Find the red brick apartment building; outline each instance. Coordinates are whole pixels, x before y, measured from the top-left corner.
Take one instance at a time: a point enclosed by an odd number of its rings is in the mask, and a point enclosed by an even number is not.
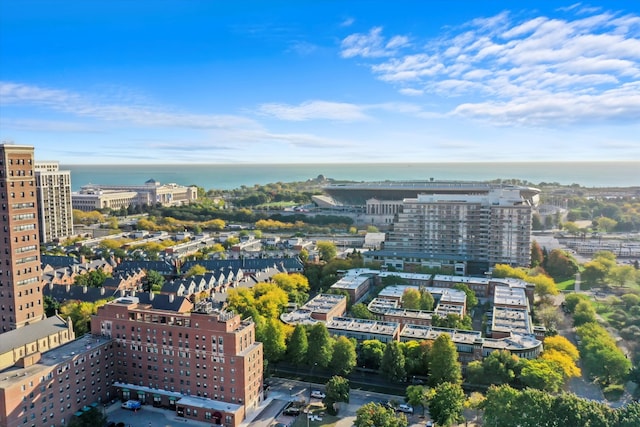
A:
[[[36,180],[34,170],[34,147],[9,144],[0,144],[0,332],[12,330],[43,319],[43,311],[39,249],[39,235]]]
[[[175,410],[178,416],[228,427],[237,427],[244,420],[246,409],[258,406],[263,397],[263,356],[262,343],[255,341],[255,324],[233,313],[213,310],[204,303],[191,312],[189,305],[177,310],[163,309],[159,295],[150,300],[141,297],[121,297],[99,308],[92,322],[92,334],[113,338],[117,381],[115,385],[117,396],[123,399],[135,399],[147,404],[165,407]]]

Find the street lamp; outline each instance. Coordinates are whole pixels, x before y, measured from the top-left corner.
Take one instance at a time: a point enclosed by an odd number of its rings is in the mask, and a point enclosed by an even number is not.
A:
[[[312,385],[312,377],[314,369],[317,365],[317,361],[311,368],[310,372],[309,383],[309,405],[311,401]]]

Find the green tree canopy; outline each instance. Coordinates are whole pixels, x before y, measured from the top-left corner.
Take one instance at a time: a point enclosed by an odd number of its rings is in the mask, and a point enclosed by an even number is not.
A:
[[[449,426],[461,419],[465,401],[465,394],[460,384],[455,383],[443,382],[436,386],[429,400],[429,412],[437,425],[445,426]]]
[[[284,326],[278,319],[270,318],[266,318],[264,326],[260,331],[256,331],[256,339],[264,344],[263,345],[264,357],[270,362],[276,362],[282,359],[286,350],[286,338],[284,330]]]
[[[190,277],[204,275],[207,271],[205,267],[201,265],[197,264],[195,265],[194,265],[185,273],[185,277]]]
[[[421,304],[421,298],[420,291],[415,288],[408,288],[403,292],[402,299],[402,307],[406,309],[415,310],[420,310]]]
[[[563,378],[562,374],[557,367],[553,366],[553,362],[545,359],[536,359],[532,360],[522,359],[523,365],[520,376],[522,383],[530,387],[554,393],[559,390],[563,383]]]
[[[316,245],[321,257],[321,259],[328,262],[329,261],[336,257],[337,253],[337,249],[336,245],[332,242],[328,241],[317,241]]]
[[[351,313],[352,317],[362,319],[373,319],[374,315],[370,312],[365,304],[361,303],[356,303],[358,304],[354,304],[351,308]]]
[[[433,386],[446,382],[460,384],[462,379],[461,370],[461,366],[458,360],[458,353],[455,345],[448,334],[442,334],[434,340],[430,353],[429,372],[429,384]]]
[[[394,410],[386,407],[374,402],[370,402],[360,407],[356,412],[356,418],[354,422],[354,427],[408,427],[408,421],[404,413],[396,414]]]
[[[331,361],[329,365],[333,373],[340,375],[347,375],[353,371],[357,363],[356,344],[348,338],[343,336],[340,336],[335,339]]]
[[[409,385],[406,390],[406,399],[407,403],[413,407],[422,407],[422,413],[424,416],[424,411],[426,406],[427,406],[429,394],[428,395],[428,390],[426,387],[419,385]]]
[[[576,306],[573,314],[574,324],[575,326],[579,326],[588,323],[596,321],[596,312],[595,310],[589,301],[580,301]]]
[[[371,369],[379,369],[381,365],[382,359],[387,345],[378,340],[365,340],[360,344],[358,357],[359,365]]]
[[[148,270],[146,277],[146,285],[147,291],[160,292],[165,282],[164,276],[157,271],[153,270]]]
[[[386,346],[381,362],[380,370],[383,377],[392,382],[401,382],[406,379],[405,362],[405,358],[398,342],[396,341],[390,341]]]
[[[472,310],[478,303],[477,297],[475,293],[467,284],[463,283],[458,283],[454,286],[454,290],[455,289],[463,291],[466,295],[466,299],[467,311]]]
[[[300,366],[305,364],[307,356],[308,346],[308,340],[306,328],[301,324],[297,324],[289,340],[287,347],[287,359],[295,366]]]
[[[340,402],[349,403],[350,386],[348,380],[340,376],[334,376],[325,384],[325,397],[323,401],[331,414],[333,408],[335,403]],[[330,411],[329,408],[332,408]]]
[[[308,344],[307,360],[311,366],[316,365],[322,368],[327,368],[332,359],[333,349],[333,340],[330,336],[324,323],[318,322],[311,327],[308,339],[309,346]]]

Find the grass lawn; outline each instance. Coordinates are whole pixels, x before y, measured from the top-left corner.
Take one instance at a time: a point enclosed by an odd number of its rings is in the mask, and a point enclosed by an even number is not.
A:
[[[321,405],[313,404],[309,407],[312,414],[320,416],[322,419],[322,421],[312,421],[310,419],[307,425],[307,421],[307,414],[301,414],[296,420],[293,424],[292,427],[311,427],[332,427],[336,424],[339,419],[339,417],[327,415],[325,408]]]
[[[575,280],[576,279],[570,279],[557,283],[556,284],[558,290],[563,291],[574,290]]]
[[[270,209],[274,208],[277,209],[281,209],[289,207],[294,207],[298,205],[294,202],[292,201],[289,201],[285,202],[272,202],[259,205],[255,208],[260,209]]]

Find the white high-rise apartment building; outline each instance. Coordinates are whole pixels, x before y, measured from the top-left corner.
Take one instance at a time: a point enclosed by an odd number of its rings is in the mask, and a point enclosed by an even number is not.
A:
[[[67,238],[73,234],[73,224],[70,171],[60,170],[58,162],[52,161],[36,161],[34,167],[37,187],[38,209],[38,219],[40,227],[40,232],[41,242],[45,243]]]
[[[530,246],[532,207],[529,201],[523,198],[519,189],[495,189],[483,194],[421,194],[416,198],[405,198],[385,244],[384,253],[400,256],[413,254],[415,261],[424,265],[436,265],[441,262],[461,264],[468,270],[475,272],[489,271],[492,266],[498,263],[516,266],[526,266],[530,264]]]

